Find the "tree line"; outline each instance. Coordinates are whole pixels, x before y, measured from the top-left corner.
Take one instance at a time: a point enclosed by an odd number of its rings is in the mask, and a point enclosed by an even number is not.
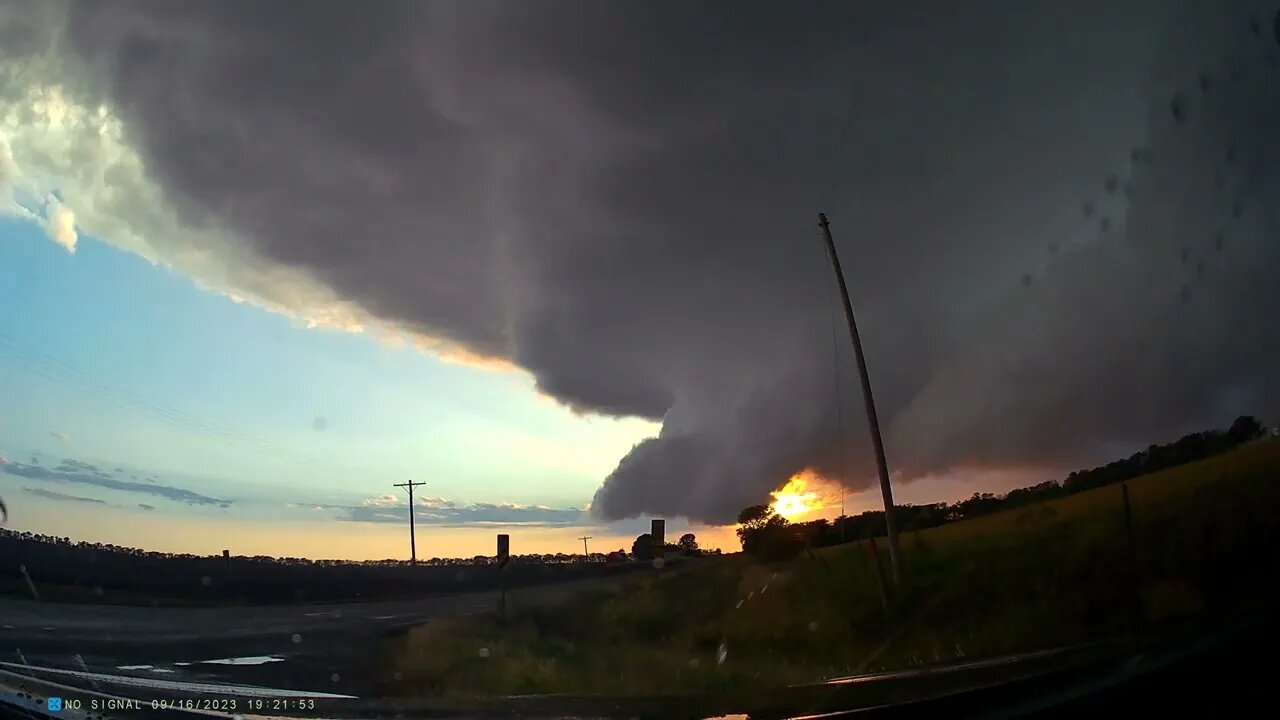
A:
[[[0,546],[15,545],[21,543],[34,543],[91,552],[96,554],[109,553],[113,555],[159,559],[224,561],[221,555],[202,555],[157,551],[100,542],[75,541],[70,538],[26,531],[16,531],[0,527]],[[407,559],[374,559],[366,560],[320,559],[284,556],[253,555],[231,555],[229,559],[239,564],[266,564],[324,566],[408,566],[415,564]],[[607,553],[594,552],[586,556],[575,553],[544,553],[512,554],[512,561],[529,564],[562,564],[624,562],[631,559],[623,549]],[[491,565],[497,563],[496,556],[477,555],[472,557],[436,557],[416,560],[417,566],[448,566]]]
[[[700,547],[694,533],[684,533],[676,543],[663,543],[662,552],[659,552],[658,544],[650,533],[642,533],[636,537],[632,544],[630,559],[637,561],[648,561],[660,556],[668,556],[673,554],[686,557],[699,557],[705,555],[721,555],[720,549],[705,550]]]
[[[1152,445],[1125,458],[1091,469],[1074,471],[1061,481],[1050,480],[1003,494],[976,493],[970,498],[953,503],[895,506],[895,517],[901,531],[920,530],[1089,490],[1217,455],[1267,435],[1267,429],[1253,416],[1240,416],[1225,430],[1212,430],[1188,434],[1172,443]],[[822,547],[885,535],[887,531],[884,511],[867,511],[858,515],[793,523],[778,515],[767,505],[752,505],[739,512],[737,534],[745,553],[772,560],[789,559],[809,547]]]

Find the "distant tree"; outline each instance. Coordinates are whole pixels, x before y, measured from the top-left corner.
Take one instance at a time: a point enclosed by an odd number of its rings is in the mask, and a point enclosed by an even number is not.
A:
[[[962,517],[969,518],[992,512],[1001,508],[1002,500],[991,493],[974,493],[972,497],[957,504]]]
[[[633,542],[631,550],[631,555],[638,560],[649,560],[653,558],[653,537],[648,533],[644,533],[636,537]]]
[[[1239,444],[1251,441],[1265,435],[1266,431],[1262,424],[1254,417],[1250,416],[1240,416],[1233,422],[1228,431],[1228,436],[1235,444]]]
[[[763,528],[774,515],[773,510],[767,505],[754,505],[744,508],[739,514],[737,520],[738,524],[749,530]]]
[[[736,532],[744,552],[749,553],[757,553],[761,545],[764,530],[773,519],[778,517],[768,505],[754,505],[744,508],[738,515],[738,527]]]
[[[770,560],[785,560],[799,553],[804,548],[804,540],[799,526],[792,525],[784,518],[773,511],[769,506],[755,505],[743,509],[738,516],[739,526],[737,532],[744,552]]]
[[[684,533],[679,539],[677,544],[681,552],[690,555],[695,555],[699,553],[699,548],[695,534],[691,533]]]
[[[776,521],[768,525],[759,532],[760,540],[756,554],[769,561],[785,561],[793,558],[803,551],[806,543],[800,527],[792,524],[777,515]]]

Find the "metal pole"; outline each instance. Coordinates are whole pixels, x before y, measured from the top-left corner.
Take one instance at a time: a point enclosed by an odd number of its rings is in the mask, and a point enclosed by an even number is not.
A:
[[[411,565],[416,565],[416,545],[414,515],[413,491],[415,487],[425,485],[425,482],[418,482],[410,481],[406,483],[394,484],[395,487],[402,487],[407,488],[409,497],[409,519],[411,543]]]
[[[837,280],[852,342],[875,456],[883,500],[888,540],[892,579],[895,584],[900,583],[899,554],[899,544],[890,479],[867,367],[848,291],[825,213],[819,213],[819,221]]]
[[[510,538],[508,534],[497,534],[497,557],[499,565],[499,588],[498,609],[500,621],[505,623],[507,616],[507,597],[506,570],[510,561]]]

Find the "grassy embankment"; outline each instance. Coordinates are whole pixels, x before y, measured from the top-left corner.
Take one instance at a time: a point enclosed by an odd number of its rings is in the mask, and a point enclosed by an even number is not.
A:
[[[388,692],[437,698],[560,692],[624,695],[727,690],[820,680],[829,677],[1074,644],[1240,613],[1268,600],[1257,595],[1277,565],[1276,519],[1280,506],[1280,441],[1256,443],[1228,454],[1128,481],[1134,543],[1126,542],[1121,485],[1109,486],[1049,502],[903,535],[904,588],[884,611],[867,542],[823,549],[788,562],[764,565],[742,556],[703,560],[630,578],[614,588],[565,593],[555,601],[523,604],[514,593],[505,625],[489,614],[439,620],[393,642],[386,677],[398,678]]]

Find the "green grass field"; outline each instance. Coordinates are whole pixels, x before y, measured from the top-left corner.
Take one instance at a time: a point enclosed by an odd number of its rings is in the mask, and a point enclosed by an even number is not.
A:
[[[567,692],[615,695],[667,694],[810,682],[832,677],[1089,642],[1234,616],[1261,606],[1270,599],[1257,595],[1278,560],[1273,519],[1280,508],[1280,441],[1259,442],[1222,456],[1130,480],[1133,543],[1127,541],[1120,484],[902,536],[904,582],[885,608],[867,542],[822,549],[785,563],[765,564],[740,555],[694,561],[630,578],[612,588],[567,592],[549,601],[522,604],[513,592],[507,623],[490,614],[446,619],[416,629],[390,647],[386,677],[397,678],[388,691],[402,696],[463,697]]]

